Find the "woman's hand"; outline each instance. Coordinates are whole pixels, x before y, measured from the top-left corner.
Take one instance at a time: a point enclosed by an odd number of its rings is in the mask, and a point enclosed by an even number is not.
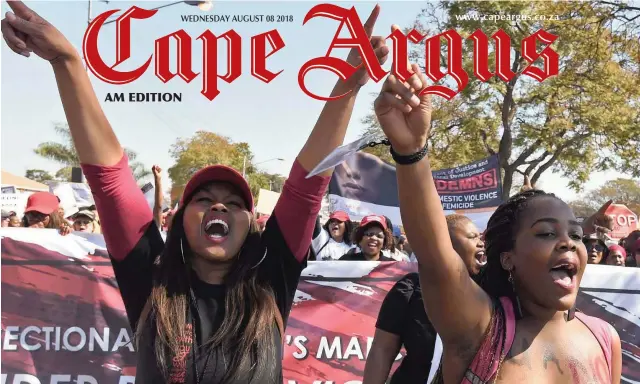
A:
[[[31,52],[44,59],[51,62],[55,62],[78,56],[77,52],[72,45],[64,36],[64,35],[53,26],[20,1],[8,1],[7,3],[15,13],[7,12],[6,16],[1,23],[1,30],[4,38],[8,46],[15,52],[24,56],[29,57]]]
[[[155,179],[160,179],[161,177],[162,169],[157,165],[153,165],[151,169]]]
[[[407,64],[415,74],[403,82],[393,75],[389,75],[382,88],[381,92],[375,101],[374,107],[377,118],[386,136],[390,141],[395,152],[404,155],[412,154],[421,150],[426,143],[431,123],[431,104],[430,95],[427,94],[420,96],[420,91],[426,87],[426,78],[422,73],[418,65]],[[394,25],[391,30],[399,28]]]
[[[389,50],[386,44],[385,38],[381,36],[371,36],[380,11],[380,6],[376,4],[369,17],[363,26],[368,37],[370,35],[370,42],[380,66],[384,64],[388,58]],[[348,85],[352,88],[356,87],[360,87],[366,84],[370,78],[366,68],[363,64],[362,58],[358,49],[353,48],[348,55],[346,61],[348,63],[355,67],[361,66],[348,81]]]
[[[65,223],[62,224],[59,230],[60,235],[65,236],[71,233],[73,230],[69,224],[65,222]]]
[[[606,214],[606,212],[609,207],[613,202],[613,200],[610,200],[603,205],[599,210],[588,218],[582,223],[582,227],[585,235],[595,233],[600,233],[604,234],[608,233],[612,231],[614,226],[614,218]]]

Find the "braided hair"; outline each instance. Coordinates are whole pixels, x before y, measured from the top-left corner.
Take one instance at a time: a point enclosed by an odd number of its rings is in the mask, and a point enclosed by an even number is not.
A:
[[[514,195],[505,203],[498,207],[488,221],[485,237],[485,243],[487,258],[487,264],[479,279],[481,288],[493,298],[499,298],[505,296],[509,297],[514,304],[517,300],[512,284],[509,281],[509,272],[503,268],[500,259],[501,254],[512,250],[515,245],[515,241],[522,213],[532,200],[542,197],[547,197],[560,200],[553,194],[535,189],[531,189]]]
[[[502,253],[510,251],[514,248],[516,235],[519,229],[520,215],[532,200],[542,197],[558,199],[554,194],[535,189],[530,189],[519,193],[513,196],[505,203],[499,206],[489,219],[485,235],[485,251],[487,255],[487,263],[476,280],[480,286],[491,298],[493,303],[491,320],[481,344],[480,351],[489,351],[488,355],[479,356],[483,361],[487,361],[487,372],[482,372],[487,375],[497,360],[500,367],[503,357],[509,352],[505,350],[506,330],[506,317],[501,305],[498,301],[500,297],[508,297],[514,304],[518,301],[512,285],[509,281],[509,273],[502,266],[500,259]],[[442,372],[442,364],[432,382],[434,384],[444,383]],[[520,313],[515,311],[518,318]]]

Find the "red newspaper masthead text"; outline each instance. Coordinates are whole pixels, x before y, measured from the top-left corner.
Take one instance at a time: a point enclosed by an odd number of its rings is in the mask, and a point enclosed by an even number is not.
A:
[[[180,30],[156,40],[155,45],[155,52],[156,56],[155,65],[155,74],[160,80],[166,83],[178,74],[185,82],[189,83],[197,77],[197,73],[193,72],[192,67],[192,40],[190,35],[184,30]],[[177,73],[172,73],[170,69],[170,43],[172,38],[177,41],[178,54],[177,57]]]
[[[489,69],[489,45],[488,38],[485,33],[478,29],[469,38],[473,40],[474,46],[474,76],[484,82],[486,82],[496,74],[503,81],[508,82],[516,75],[511,69],[511,40],[507,33],[500,29],[491,36],[495,43],[495,51],[496,71],[494,75]]]
[[[467,192],[476,192],[484,190],[496,188],[498,186],[496,170],[495,169],[491,169],[480,174],[455,180],[435,180],[436,190],[441,194],[453,194]]]
[[[362,62],[372,80],[379,82],[387,73],[379,63],[363,25],[354,7],[347,9],[331,4],[320,4],[313,7],[306,15],[303,21],[303,26],[311,19],[317,17],[324,17],[336,20],[341,22],[325,56],[309,60],[301,68],[298,75],[298,82],[303,92],[314,99],[326,101],[338,99],[345,96],[352,91],[349,91],[341,95],[324,97],[315,94],[308,90],[304,82],[305,77],[310,70],[317,69],[325,69],[331,71],[344,81],[348,80],[358,69],[345,61],[341,59],[330,57],[333,48],[357,48],[362,58]],[[338,37],[342,28],[346,24],[350,33],[351,38],[342,38]]]
[[[83,52],[87,66],[94,75],[101,80],[108,83],[118,85],[127,84],[136,80],[143,75],[151,63],[152,56],[141,66],[133,71],[124,72],[113,69],[131,56],[131,19],[145,19],[149,18],[155,14],[158,10],[146,10],[133,6],[119,17],[116,21],[116,61],[113,66],[108,66],[101,58],[98,48],[98,38],[99,32],[106,20],[112,15],[121,10],[117,9],[105,12],[98,16],[91,22],[86,31],[83,40]]]
[[[541,82],[552,76],[558,75],[559,71],[559,55],[549,46],[559,37],[541,29],[537,31],[533,34],[523,39],[521,45],[522,55],[530,64],[522,73],[531,77]],[[537,39],[547,45],[539,54],[536,50]],[[543,69],[537,68],[533,64],[538,58],[542,58],[544,62]]]
[[[396,29],[386,38],[392,40],[394,45],[393,54],[393,59],[391,72],[401,81],[404,82],[411,77],[414,73],[411,69],[408,60],[409,55],[408,50],[408,40],[410,40],[414,43],[418,43],[426,36],[413,29],[406,35],[400,30]]]
[[[217,38],[210,30],[206,30],[197,38],[203,41],[203,85],[201,94],[211,101],[220,94],[218,87],[218,77],[229,84],[236,80],[241,75],[242,71],[241,63],[242,59],[242,39],[238,33],[231,29]],[[227,60],[227,73],[223,75],[218,75],[217,45],[220,38],[226,39],[228,49]]]
[[[251,38],[252,59],[251,64],[251,72],[253,76],[267,83],[269,83],[284,71],[282,70],[276,73],[272,72],[266,68],[266,59],[285,47],[285,43],[276,28],[272,30],[255,36]],[[271,48],[271,52],[267,54],[266,49],[267,41]]]
[[[421,91],[420,95],[429,94],[437,95],[449,100],[453,98],[467,86],[469,78],[463,67],[462,46],[462,37],[454,30],[449,30],[442,33],[426,39],[425,71],[426,76],[435,82],[442,80],[447,75],[451,75],[457,84],[458,88],[456,92],[446,86],[438,85],[434,85],[426,87]],[[447,42],[447,73],[442,73],[440,65],[440,59],[441,45],[440,40],[443,36]]]

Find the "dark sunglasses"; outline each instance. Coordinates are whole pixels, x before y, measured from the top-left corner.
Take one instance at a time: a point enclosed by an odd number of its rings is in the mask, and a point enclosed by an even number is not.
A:
[[[604,247],[602,245],[598,244],[588,244],[586,247],[588,251],[595,249],[597,252],[601,252],[604,251]]]
[[[367,232],[363,235],[369,238],[371,238],[375,237],[379,239],[384,239],[384,233],[380,232],[379,233],[371,232]]]

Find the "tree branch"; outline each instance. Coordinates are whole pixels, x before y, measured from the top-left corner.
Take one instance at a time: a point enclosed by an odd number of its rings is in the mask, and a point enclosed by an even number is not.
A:
[[[481,129],[480,133],[482,138],[483,144],[485,147],[485,149],[489,155],[495,155],[496,153],[489,145],[487,139],[488,138],[486,130],[482,129]]]

